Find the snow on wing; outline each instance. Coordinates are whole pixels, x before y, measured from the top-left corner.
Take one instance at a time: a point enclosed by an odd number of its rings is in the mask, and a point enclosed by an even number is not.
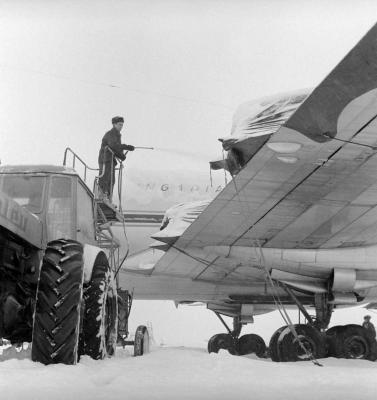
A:
[[[233,118],[233,122],[230,136],[224,137],[219,139],[222,143],[224,150],[228,151],[226,162],[222,167],[234,174],[238,172],[263,145],[269,138],[269,136],[276,132],[289,118],[306,98],[310,92],[307,89],[294,92],[266,98],[241,104],[237,110]],[[210,168],[217,169],[215,165],[212,163]]]
[[[156,265],[154,272],[173,273],[188,277],[198,277],[215,259],[210,253],[203,252],[203,247],[214,245],[249,246],[261,246],[275,248],[329,248],[359,246],[377,243],[377,235],[374,228],[377,221],[377,212],[375,200],[377,191],[377,159],[372,148],[344,142],[351,141],[375,147],[377,143],[377,83],[375,79],[377,73],[377,23],[276,132],[271,135],[234,178],[189,227]],[[188,255],[192,249],[202,249],[200,257]],[[240,273],[239,283],[244,279]]]

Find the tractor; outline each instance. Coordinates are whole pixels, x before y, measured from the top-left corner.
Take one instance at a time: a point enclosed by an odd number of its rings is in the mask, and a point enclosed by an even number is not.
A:
[[[88,166],[68,147],[65,152],[63,166],[44,165],[0,166],[0,337],[16,345],[25,342],[31,343],[31,359],[46,364],[62,363],[75,364],[83,354],[99,360],[114,354],[118,344],[134,344],[134,355],[141,355],[148,350],[148,332],[145,326],[138,326],[134,341],[128,341],[128,319],[132,302],[132,294],[118,287],[116,276],[121,266],[119,251],[120,244],[111,231],[113,221],[123,221],[123,216],[113,204],[99,196],[98,177],[94,180],[93,191],[86,183],[87,172],[94,169]],[[74,167],[79,162],[83,165],[84,173],[83,179]],[[67,167],[67,155],[71,156],[73,167]]]

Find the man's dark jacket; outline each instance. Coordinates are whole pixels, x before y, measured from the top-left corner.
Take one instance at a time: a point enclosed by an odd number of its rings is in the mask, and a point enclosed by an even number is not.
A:
[[[114,155],[123,161],[125,159],[125,155],[123,153],[124,150],[133,150],[133,146],[129,146],[121,143],[121,135],[119,131],[113,127],[113,128],[104,135],[101,146],[98,159],[99,164],[110,163],[112,160],[112,156],[111,152],[104,150],[108,145],[114,153]],[[118,164],[114,156],[113,165]]]

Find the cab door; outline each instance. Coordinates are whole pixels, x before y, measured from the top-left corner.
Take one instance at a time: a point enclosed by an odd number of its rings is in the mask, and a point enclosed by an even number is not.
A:
[[[95,234],[95,225],[94,214],[93,197],[86,187],[82,183],[78,178],[77,183],[77,211],[76,215],[77,225],[77,240],[82,243],[86,243],[96,245]]]

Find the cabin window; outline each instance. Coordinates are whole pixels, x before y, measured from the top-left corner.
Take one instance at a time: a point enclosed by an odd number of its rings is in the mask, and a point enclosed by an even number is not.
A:
[[[58,176],[51,177],[47,211],[47,233],[48,241],[61,238],[75,239],[75,233],[73,229],[73,216],[72,205],[73,201],[72,190],[72,180],[70,177]]]
[[[36,214],[41,213],[42,209],[44,188],[46,180],[46,178],[42,176],[18,175],[12,175],[4,175],[0,177],[0,190],[15,201],[20,205],[26,208],[31,212]]]

